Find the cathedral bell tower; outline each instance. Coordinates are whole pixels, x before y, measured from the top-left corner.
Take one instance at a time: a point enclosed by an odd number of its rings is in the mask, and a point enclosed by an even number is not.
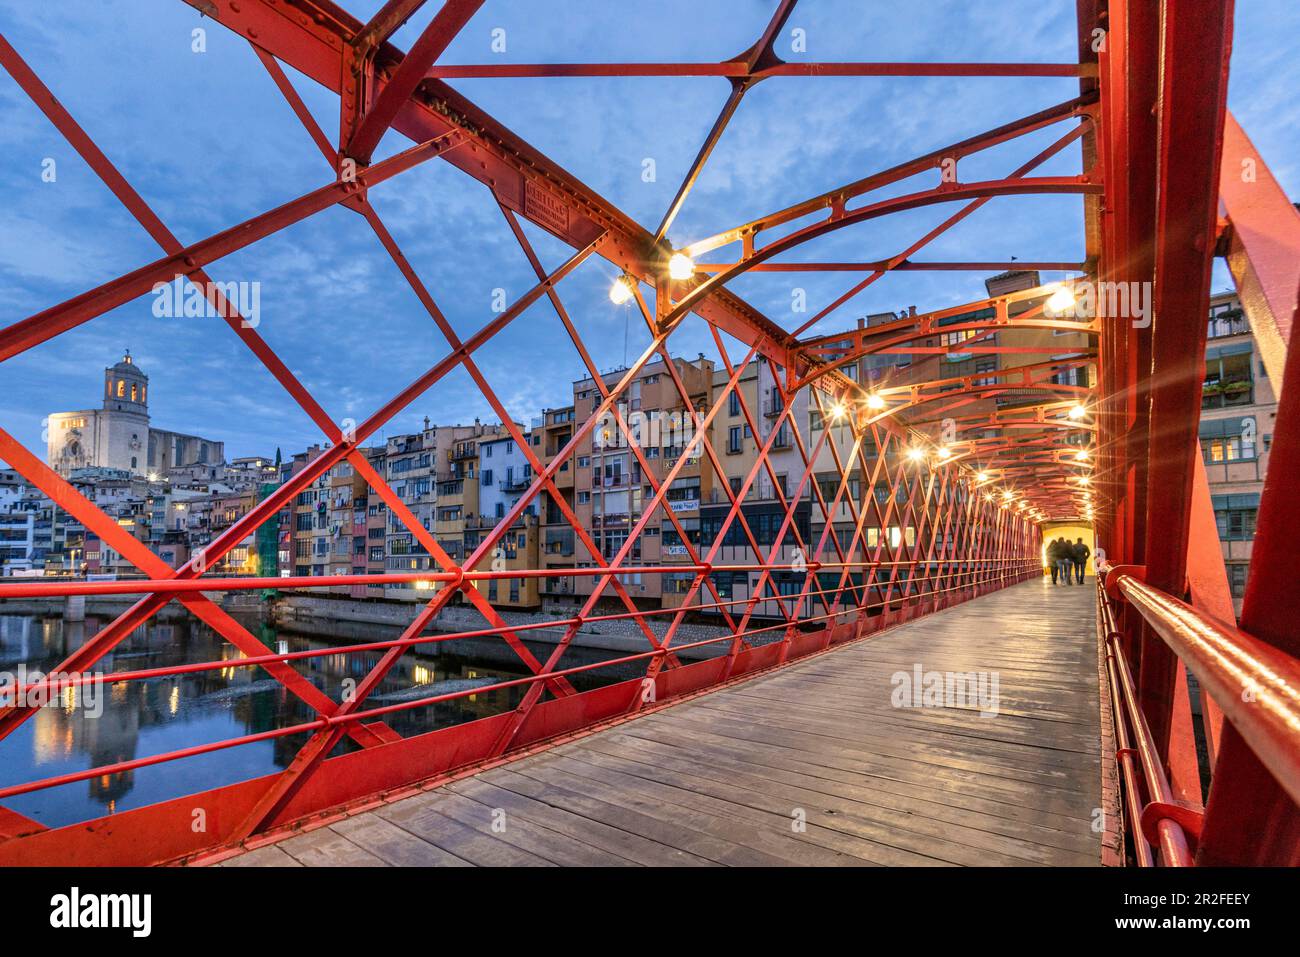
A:
[[[104,410],[134,413],[147,416],[147,400],[148,378],[134,363],[128,349],[121,361],[105,369],[105,385],[103,405]]]

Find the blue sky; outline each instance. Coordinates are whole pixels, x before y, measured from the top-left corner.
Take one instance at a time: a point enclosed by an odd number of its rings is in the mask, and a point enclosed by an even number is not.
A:
[[[189,244],[326,183],[332,174],[247,44],[179,0],[0,0],[0,29],[178,237]],[[669,235],[679,246],[1072,96],[1078,85],[1069,79],[777,78],[760,83],[746,98]],[[446,354],[444,341],[359,216],[335,207],[211,266],[213,279],[261,283],[261,333],[336,420],[361,419]],[[0,422],[30,448],[43,451],[40,420],[49,413],[98,405],[101,371],[128,346],[150,379],[154,425],[226,440],[228,456],[299,450],[319,436],[305,415],[219,319],[154,318],[147,295],[0,366]],[[653,231],[728,92],[719,78],[453,80],[457,89]],[[0,150],[8,175],[7,201],[0,211],[0,325],[7,325],[156,259],[160,251],[5,73],[0,73]],[[442,58],[442,62],[718,61],[749,47],[769,19],[774,0],[661,0],[657,3],[488,0]],[[787,27],[806,30],[807,53],[777,48],[789,60],[882,60],[1067,61],[1074,50],[1074,0],[1023,0],[978,4],[955,0],[908,0],[906,18],[885,0],[802,0]],[[372,201],[462,337],[489,321],[494,289],[514,300],[535,280],[486,188],[437,159],[371,191]],[[1300,197],[1300,111],[1294,62],[1300,6],[1288,0],[1239,0],[1229,104],[1291,196]],[[995,199],[916,258],[1082,260],[1082,204],[1076,196]],[[525,421],[541,407],[566,404],[582,366],[544,299],[477,355],[488,379],[514,416]],[[560,284],[559,291],[602,370],[635,356],[648,341],[639,318],[606,298],[614,268],[594,259]],[[848,328],[863,313],[964,302],[982,295],[981,273],[890,274],[829,318],[820,329]],[[872,259],[890,255],[954,210],[942,205],[839,231],[800,250],[799,258]],[[856,277],[769,273],[742,277],[732,288],[788,329],[808,317],[791,313],[791,287],[803,287],[814,312],[848,288]],[[386,428],[388,434],[415,429],[426,414],[439,423],[494,417],[464,371],[446,377]],[[966,181],[1009,171],[1060,133],[1061,127],[962,166]],[[337,97],[290,70],[291,78],[328,135],[337,131]],[[717,355],[697,319],[672,339],[675,353]],[[567,257],[568,249],[530,226],[529,234],[548,269]],[[393,40],[408,48],[438,5],[432,0]],[[1075,148],[1041,168],[1044,174],[1078,172]],[[382,0],[344,0],[354,15],[369,18]],[[409,144],[391,132],[376,151],[380,158]],[[191,52],[191,29],[207,27],[207,52]],[[505,29],[506,53],[489,50],[493,29]],[[41,182],[42,160],[57,162],[57,181]],[[655,159],[656,182],[641,179],[644,159]]]

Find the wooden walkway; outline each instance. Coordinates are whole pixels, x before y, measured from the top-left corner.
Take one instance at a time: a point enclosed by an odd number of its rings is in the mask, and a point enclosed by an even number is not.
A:
[[[289,865],[1091,865],[1100,863],[1101,839],[1093,824],[1101,803],[1098,673],[1093,615],[1094,587],[1090,578],[1083,588],[1028,582],[890,630],[865,641],[670,707],[515,762],[229,859],[222,866]],[[921,672],[987,672],[986,706],[997,677],[996,715],[956,706],[895,707],[900,672],[910,677]]]

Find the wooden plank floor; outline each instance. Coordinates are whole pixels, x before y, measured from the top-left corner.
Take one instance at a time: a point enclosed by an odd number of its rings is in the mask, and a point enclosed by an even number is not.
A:
[[[1081,587],[1028,582],[907,624],[842,649],[665,709],[530,757],[228,860],[222,866],[429,865],[852,865],[1090,865],[1100,863],[1100,836],[1092,827],[1100,801],[1100,747],[1092,580]],[[922,672],[981,672],[997,678],[996,714],[956,706],[894,707],[897,674],[912,675],[918,666]]]

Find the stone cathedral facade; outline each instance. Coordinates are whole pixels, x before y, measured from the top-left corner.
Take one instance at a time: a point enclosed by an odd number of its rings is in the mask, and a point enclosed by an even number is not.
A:
[[[202,464],[220,465],[224,460],[224,442],[151,427],[148,406],[149,379],[127,352],[119,362],[105,369],[102,408],[54,413],[47,418],[47,464],[65,478],[77,469],[97,467],[125,470],[137,475],[163,478],[171,468]]]

